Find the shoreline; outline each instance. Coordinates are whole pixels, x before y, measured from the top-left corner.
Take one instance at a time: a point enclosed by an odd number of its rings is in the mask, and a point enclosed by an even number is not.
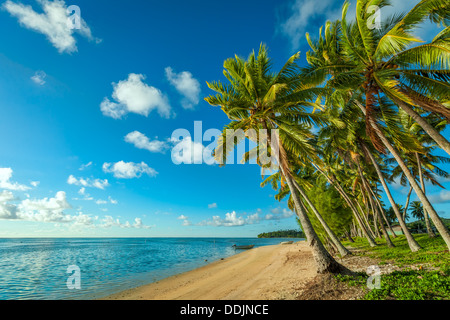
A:
[[[295,299],[299,293],[299,288],[317,275],[311,251],[306,241],[301,241],[286,245],[281,244],[257,247],[211,263],[207,265],[145,285],[122,291],[97,300],[281,300],[285,299],[290,300]]]

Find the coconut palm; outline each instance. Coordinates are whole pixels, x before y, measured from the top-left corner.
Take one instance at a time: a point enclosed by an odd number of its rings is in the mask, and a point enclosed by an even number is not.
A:
[[[399,149],[405,148],[411,151],[424,152],[418,144],[412,146],[413,142],[392,119],[396,107],[405,110],[441,148],[450,154],[450,143],[431,125],[419,114],[426,110],[443,121],[450,122],[450,109],[446,107],[450,99],[449,71],[450,63],[450,31],[448,26],[429,43],[417,45],[421,40],[414,37],[413,32],[419,24],[427,19],[437,22],[448,23],[450,16],[450,3],[446,0],[423,0],[408,13],[392,17],[383,21],[380,29],[368,27],[372,18],[369,7],[374,5],[382,8],[390,3],[386,0],[357,0],[355,22],[347,22],[348,1],[343,6],[342,22],[335,28],[328,27],[329,35],[324,38],[326,45],[312,43],[312,50],[309,54],[309,65],[302,70],[312,83],[318,85],[325,82],[328,87],[346,93],[363,113],[366,132],[376,150],[383,154],[391,153],[395,158],[450,250],[450,234],[421,188],[415,180],[401,156]],[[419,250],[418,246],[413,245],[412,250]],[[338,57],[329,55],[338,52]],[[405,137],[411,140],[406,144]]]
[[[410,212],[411,212],[412,217],[416,218],[416,219],[424,221],[424,210],[422,205],[420,201],[413,201],[411,204]]]
[[[224,127],[223,133],[218,140],[218,145],[215,150],[215,158],[220,162],[225,161],[228,153],[235,148],[236,144],[246,137],[255,141],[258,150],[262,151],[266,146],[275,156],[283,180],[287,184],[294,203],[295,209],[315,258],[318,273],[333,272],[341,272],[345,270],[329,253],[319,239],[305,211],[292,168],[292,154],[296,157],[296,161],[310,161],[314,159],[319,160],[314,149],[308,141],[312,136],[309,126],[314,123],[320,125],[325,123],[325,118],[319,113],[306,112],[308,107],[319,107],[314,101],[323,93],[323,89],[303,84],[298,74],[297,60],[301,57],[299,53],[294,54],[286,63],[278,73],[271,73],[271,61],[265,46],[261,44],[258,54],[253,53],[245,60],[237,56],[227,59],[224,63],[224,75],[230,83],[226,84],[219,81],[207,83],[208,87],[217,93],[204,99],[212,106],[220,106],[222,111],[227,115],[231,122]],[[242,130],[243,134],[239,136],[226,134],[229,129],[236,130]],[[259,130],[267,130],[268,134],[265,140]],[[278,140],[274,141],[272,137],[274,132],[278,133]]]

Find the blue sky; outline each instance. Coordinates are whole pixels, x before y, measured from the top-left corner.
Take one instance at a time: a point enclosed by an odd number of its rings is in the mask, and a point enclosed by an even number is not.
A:
[[[185,129],[194,134],[194,121],[201,121],[204,132],[209,129],[220,129],[229,121],[220,109],[209,106],[202,98],[212,93],[206,86],[206,81],[223,80],[222,67],[224,60],[237,54],[245,57],[262,42],[267,43],[276,70],[296,51],[307,52],[307,46],[303,36],[308,30],[314,36],[325,21],[339,17],[341,1],[288,0],[284,1],[94,1],[40,1],[11,0],[0,2],[0,102],[0,237],[120,236],[255,236],[261,232],[298,227],[285,202],[278,202],[272,197],[275,193],[270,187],[262,188],[260,170],[256,165],[231,165],[220,168],[216,165],[198,164],[174,164],[170,153],[174,145],[172,134],[176,129]],[[450,194],[429,186],[429,190],[439,212],[448,218]],[[66,8],[75,4],[82,10],[79,29],[68,29]],[[399,203],[404,203],[403,189],[392,185]],[[408,9],[408,5],[394,0],[395,9]],[[433,27],[426,26],[420,32],[425,37]],[[450,181],[442,181],[446,187],[450,186]]]

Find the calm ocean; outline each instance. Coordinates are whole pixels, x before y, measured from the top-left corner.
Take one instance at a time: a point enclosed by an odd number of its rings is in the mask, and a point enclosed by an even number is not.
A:
[[[194,269],[208,263],[242,252],[231,248],[233,244],[241,245],[252,244],[256,247],[277,244],[287,239],[227,238],[139,238],[52,239],[0,239],[0,300],[10,300],[31,299],[35,300],[86,299],[95,299],[120,291],[160,280],[166,277]],[[67,283],[68,278],[75,275],[73,271],[67,273],[68,267],[76,265],[79,269],[81,289],[69,289]],[[289,239],[297,241],[301,239]]]

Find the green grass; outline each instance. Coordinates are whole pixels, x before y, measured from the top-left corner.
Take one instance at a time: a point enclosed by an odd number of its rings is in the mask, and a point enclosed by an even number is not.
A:
[[[387,247],[384,238],[383,240],[377,239],[378,246],[372,249],[368,244],[366,238],[360,238],[354,239],[355,243],[347,242],[343,242],[344,246],[363,249],[363,254],[367,255],[380,260],[380,264],[393,263],[401,267],[406,265],[425,264],[436,268],[445,267],[450,265],[450,256],[444,240],[440,237],[434,238],[429,238],[427,234],[422,234],[418,235],[413,235],[415,239],[422,248],[422,249],[417,252],[411,252],[407,243],[405,236],[399,236],[391,239],[395,246],[394,248]]]
[[[358,286],[365,289],[366,293],[362,299],[367,300],[385,300],[389,299],[402,300],[450,300],[450,255],[444,241],[439,237],[432,239],[425,234],[413,235],[416,240],[423,249],[416,252],[411,252],[404,236],[400,236],[392,240],[396,248],[389,248],[385,245],[385,241],[377,240],[378,246],[371,249],[366,240],[362,238],[356,239],[354,243],[348,242],[343,242],[345,246],[361,249],[358,254],[369,256],[378,260],[380,265],[389,263],[405,268],[401,271],[395,271],[389,274],[385,274],[381,276],[381,288],[371,290],[367,289],[367,283],[368,275],[364,273],[358,273],[354,276],[349,276],[337,275],[336,279],[344,282],[350,286]],[[413,265],[414,267],[423,266],[423,270],[412,269]]]

